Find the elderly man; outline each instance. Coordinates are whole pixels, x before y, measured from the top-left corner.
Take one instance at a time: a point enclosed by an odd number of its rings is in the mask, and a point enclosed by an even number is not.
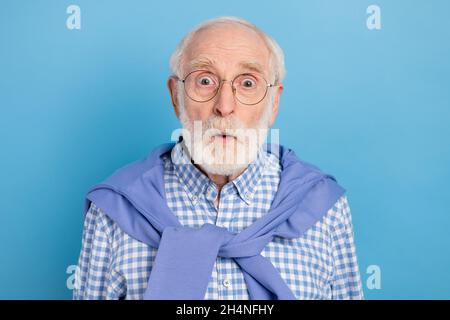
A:
[[[160,146],[143,159],[119,169],[103,182],[92,187],[86,197],[84,231],[74,294],[74,299],[359,299],[363,297],[355,249],[350,210],[344,190],[331,175],[324,174],[318,168],[299,159],[292,150],[275,143],[263,143],[276,117],[283,88],[284,64],[283,52],[274,40],[251,23],[235,17],[222,17],[205,22],[193,30],[180,42],[171,58],[172,75],[167,82],[175,112],[183,126],[178,142]]]

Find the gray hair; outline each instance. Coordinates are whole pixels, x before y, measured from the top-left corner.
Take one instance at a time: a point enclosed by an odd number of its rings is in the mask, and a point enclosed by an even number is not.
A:
[[[245,26],[257,32],[265,42],[270,52],[270,67],[276,84],[284,80],[285,72],[284,55],[283,51],[276,41],[271,37],[253,24],[241,18],[229,16],[224,16],[205,21],[189,32],[178,44],[170,58],[170,67],[173,74],[179,77],[181,76],[182,58],[185,50],[196,34],[198,32],[211,26],[222,23]]]

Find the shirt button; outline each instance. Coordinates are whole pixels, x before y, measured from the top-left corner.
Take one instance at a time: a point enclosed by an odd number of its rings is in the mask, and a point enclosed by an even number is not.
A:
[[[194,203],[196,203],[198,199],[199,198],[195,195],[191,195],[193,196],[191,198]]]
[[[223,282],[224,287],[228,288],[229,286],[230,288],[231,283],[229,279],[224,279]]]

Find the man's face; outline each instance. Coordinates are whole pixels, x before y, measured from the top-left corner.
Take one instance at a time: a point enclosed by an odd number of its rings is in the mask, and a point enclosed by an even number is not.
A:
[[[231,25],[218,25],[199,31],[184,52],[182,63],[182,73],[180,77],[184,77],[193,71],[202,70],[208,71],[216,75],[221,79],[231,80],[223,83],[216,96],[207,102],[200,102],[194,101],[188,97],[183,89],[183,84],[171,78],[168,83],[176,113],[185,128],[190,134],[190,139],[185,139],[187,147],[194,161],[200,165],[204,170],[212,174],[231,175],[245,168],[255,157],[258,149],[264,141],[268,129],[273,123],[277,115],[279,97],[282,91],[282,86],[269,88],[264,99],[255,105],[245,105],[235,98],[230,81],[240,74],[253,74],[264,79],[269,83],[273,83],[274,77],[269,66],[270,58],[270,53],[263,39],[254,31],[249,28]]]

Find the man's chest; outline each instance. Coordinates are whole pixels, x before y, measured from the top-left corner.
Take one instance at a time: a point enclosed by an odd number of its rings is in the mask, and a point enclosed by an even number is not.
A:
[[[277,190],[279,179],[275,176],[262,177],[252,189],[252,192],[240,193],[238,189],[231,184],[225,186],[220,192],[213,190],[213,186],[209,186],[199,190],[194,188],[190,188],[181,182],[179,178],[173,170],[166,170],[164,177],[166,198],[168,207],[171,209],[182,225],[192,227],[201,227],[203,224],[208,223],[227,228],[230,232],[239,232],[250,225],[255,221],[268,213]]]
[[[227,229],[231,232],[238,233],[269,212],[278,187],[279,180],[276,174],[261,177],[255,185],[251,194],[246,194],[237,190],[233,186],[223,189],[220,195],[206,186],[203,193],[194,193],[179,181],[179,177],[173,172],[167,171],[165,175],[166,197],[168,205],[177,217],[182,225],[197,228],[206,223],[210,223]],[[331,291],[328,284],[332,271],[332,260],[329,252],[327,234],[325,226],[319,223],[301,238],[295,239],[285,239],[277,237],[267,245],[261,253],[265,257],[279,270],[281,276],[299,299],[315,299],[328,298]],[[243,274],[236,262],[232,259],[218,257],[212,271],[211,279],[204,299],[248,299],[248,293]]]

